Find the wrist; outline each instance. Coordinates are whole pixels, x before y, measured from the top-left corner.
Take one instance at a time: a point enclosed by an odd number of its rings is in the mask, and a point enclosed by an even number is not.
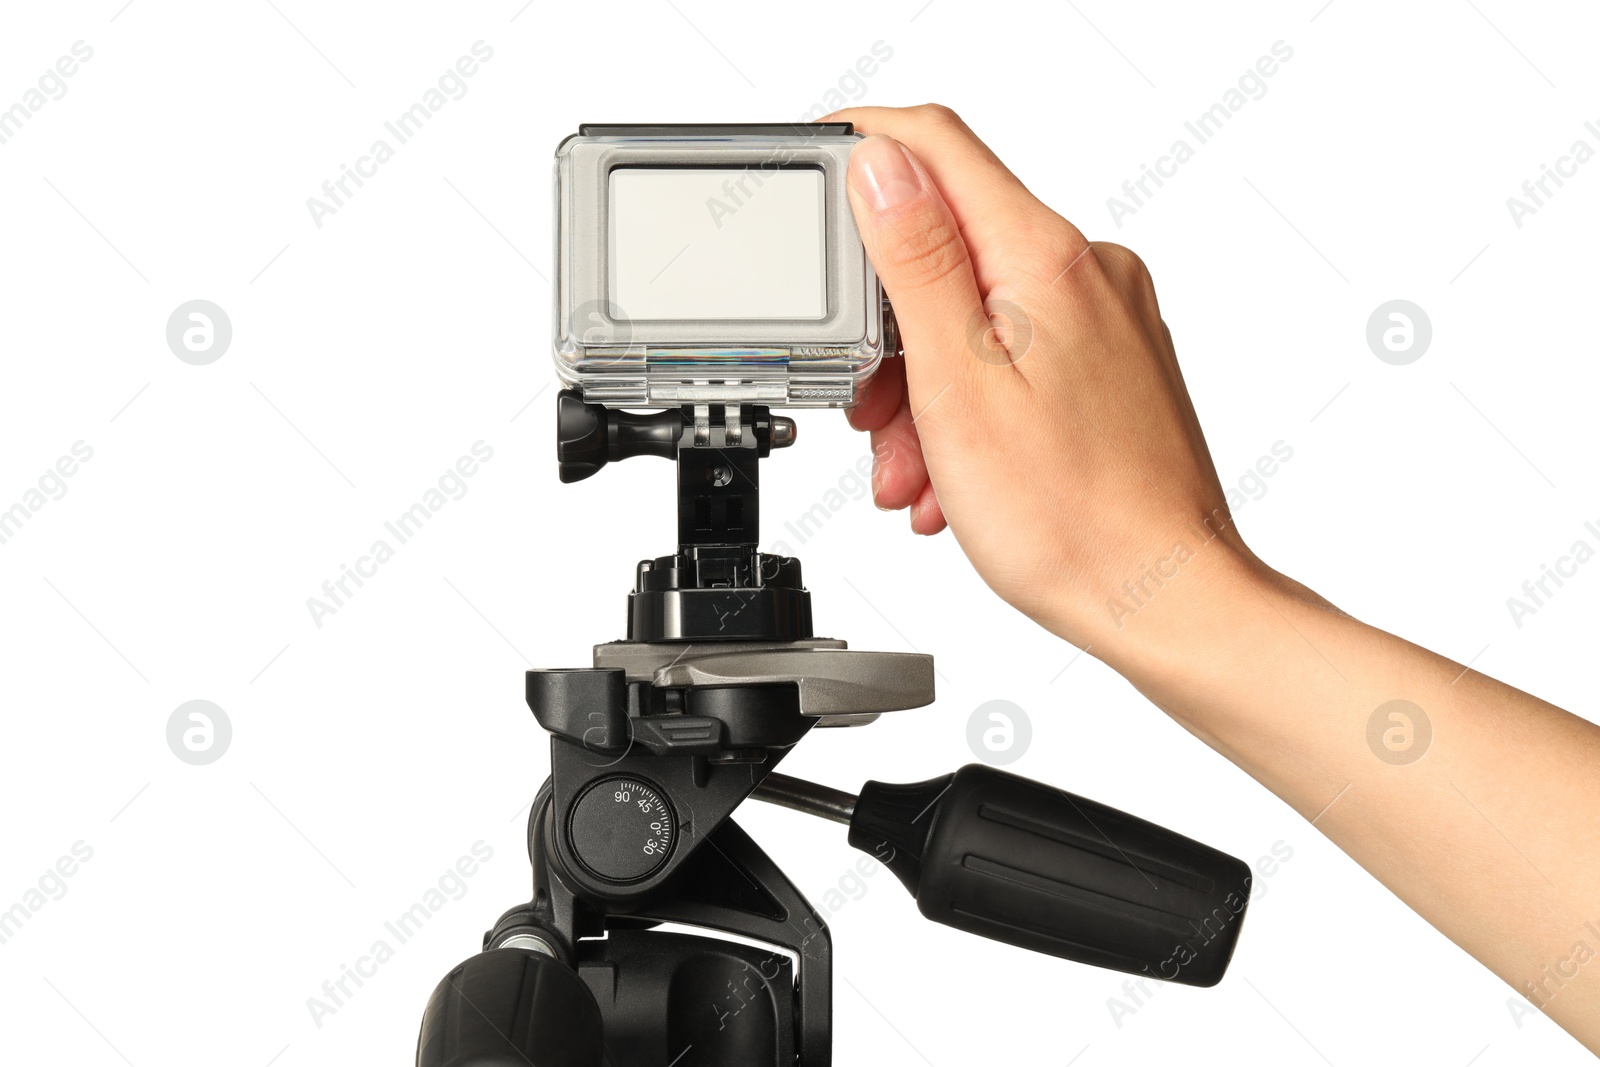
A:
[[[1215,669],[1248,653],[1252,620],[1267,616],[1280,620],[1283,601],[1315,599],[1314,595],[1266,565],[1241,543],[1218,537],[1162,566],[1153,566],[1107,590],[1100,604],[1090,605],[1088,623],[1079,629],[1088,642],[1086,649],[1119,672],[1142,691],[1151,694],[1209,682]],[[1161,703],[1170,713],[1179,710]]]

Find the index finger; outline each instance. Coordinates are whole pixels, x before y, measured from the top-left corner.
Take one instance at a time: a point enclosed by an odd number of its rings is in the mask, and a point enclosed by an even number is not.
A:
[[[972,255],[979,285],[986,293],[1005,266],[1043,259],[1042,269],[1056,269],[1080,255],[1088,244],[1076,227],[1038,200],[952,109],[941,105],[928,104],[909,108],[870,107],[850,108],[833,113],[822,121],[851,121],[861,132],[886,134],[909,147],[934,180],[956,220]]]

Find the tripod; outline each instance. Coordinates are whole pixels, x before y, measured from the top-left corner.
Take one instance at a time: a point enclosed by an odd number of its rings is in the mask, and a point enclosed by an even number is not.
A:
[[[843,641],[816,637],[798,560],[759,552],[759,460],[795,439],[794,423],[759,406],[693,406],[645,414],[609,410],[568,391],[558,396],[558,454],[563,482],[587,478],[608,462],[647,454],[676,460],[678,474],[678,551],[638,565],[625,640],[596,646],[592,668],[527,671],[526,702],[551,738],[551,773],[533,804],[528,826],[533,898],[505,913],[484,938],[484,950],[451,970],[429,999],[418,1042],[417,1067],[519,1064],[543,1067],[825,1067],[831,1064],[831,940],[822,918],[730,815],[749,796],[847,824],[849,844],[877,857],[911,891],[925,917],[999,941],[1085,963],[1198,986],[1220,981],[1236,942],[1249,895],[1250,869],[1234,857],[1092,801],[977,764],[927,782],[899,785],[867,782],[858,797],[776,773],[775,766],[813,727],[866,725],[882,713],[922,706],[934,700],[933,660],[927,655],[849,650]],[[662,931],[661,923],[699,928],[705,935]]]

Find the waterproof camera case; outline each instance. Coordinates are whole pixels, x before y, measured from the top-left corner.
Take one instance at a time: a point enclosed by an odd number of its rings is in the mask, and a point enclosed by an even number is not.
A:
[[[845,189],[849,151],[860,138],[848,123],[759,125],[586,125],[559,145],[555,161],[556,255],[554,297],[554,355],[561,378],[588,402],[613,407],[669,407],[710,404],[759,404],[771,407],[848,407],[883,359],[898,347],[893,319],[856,228]]]

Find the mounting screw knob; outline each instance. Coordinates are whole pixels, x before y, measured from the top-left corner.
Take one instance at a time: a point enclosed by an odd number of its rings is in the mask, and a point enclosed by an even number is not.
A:
[[[558,395],[557,446],[560,481],[570,483],[590,477],[609,462],[641,455],[652,455],[670,459],[675,458],[683,426],[682,414],[675,409],[645,414],[611,410],[603,406],[584,402],[577,390],[564,390]]]

